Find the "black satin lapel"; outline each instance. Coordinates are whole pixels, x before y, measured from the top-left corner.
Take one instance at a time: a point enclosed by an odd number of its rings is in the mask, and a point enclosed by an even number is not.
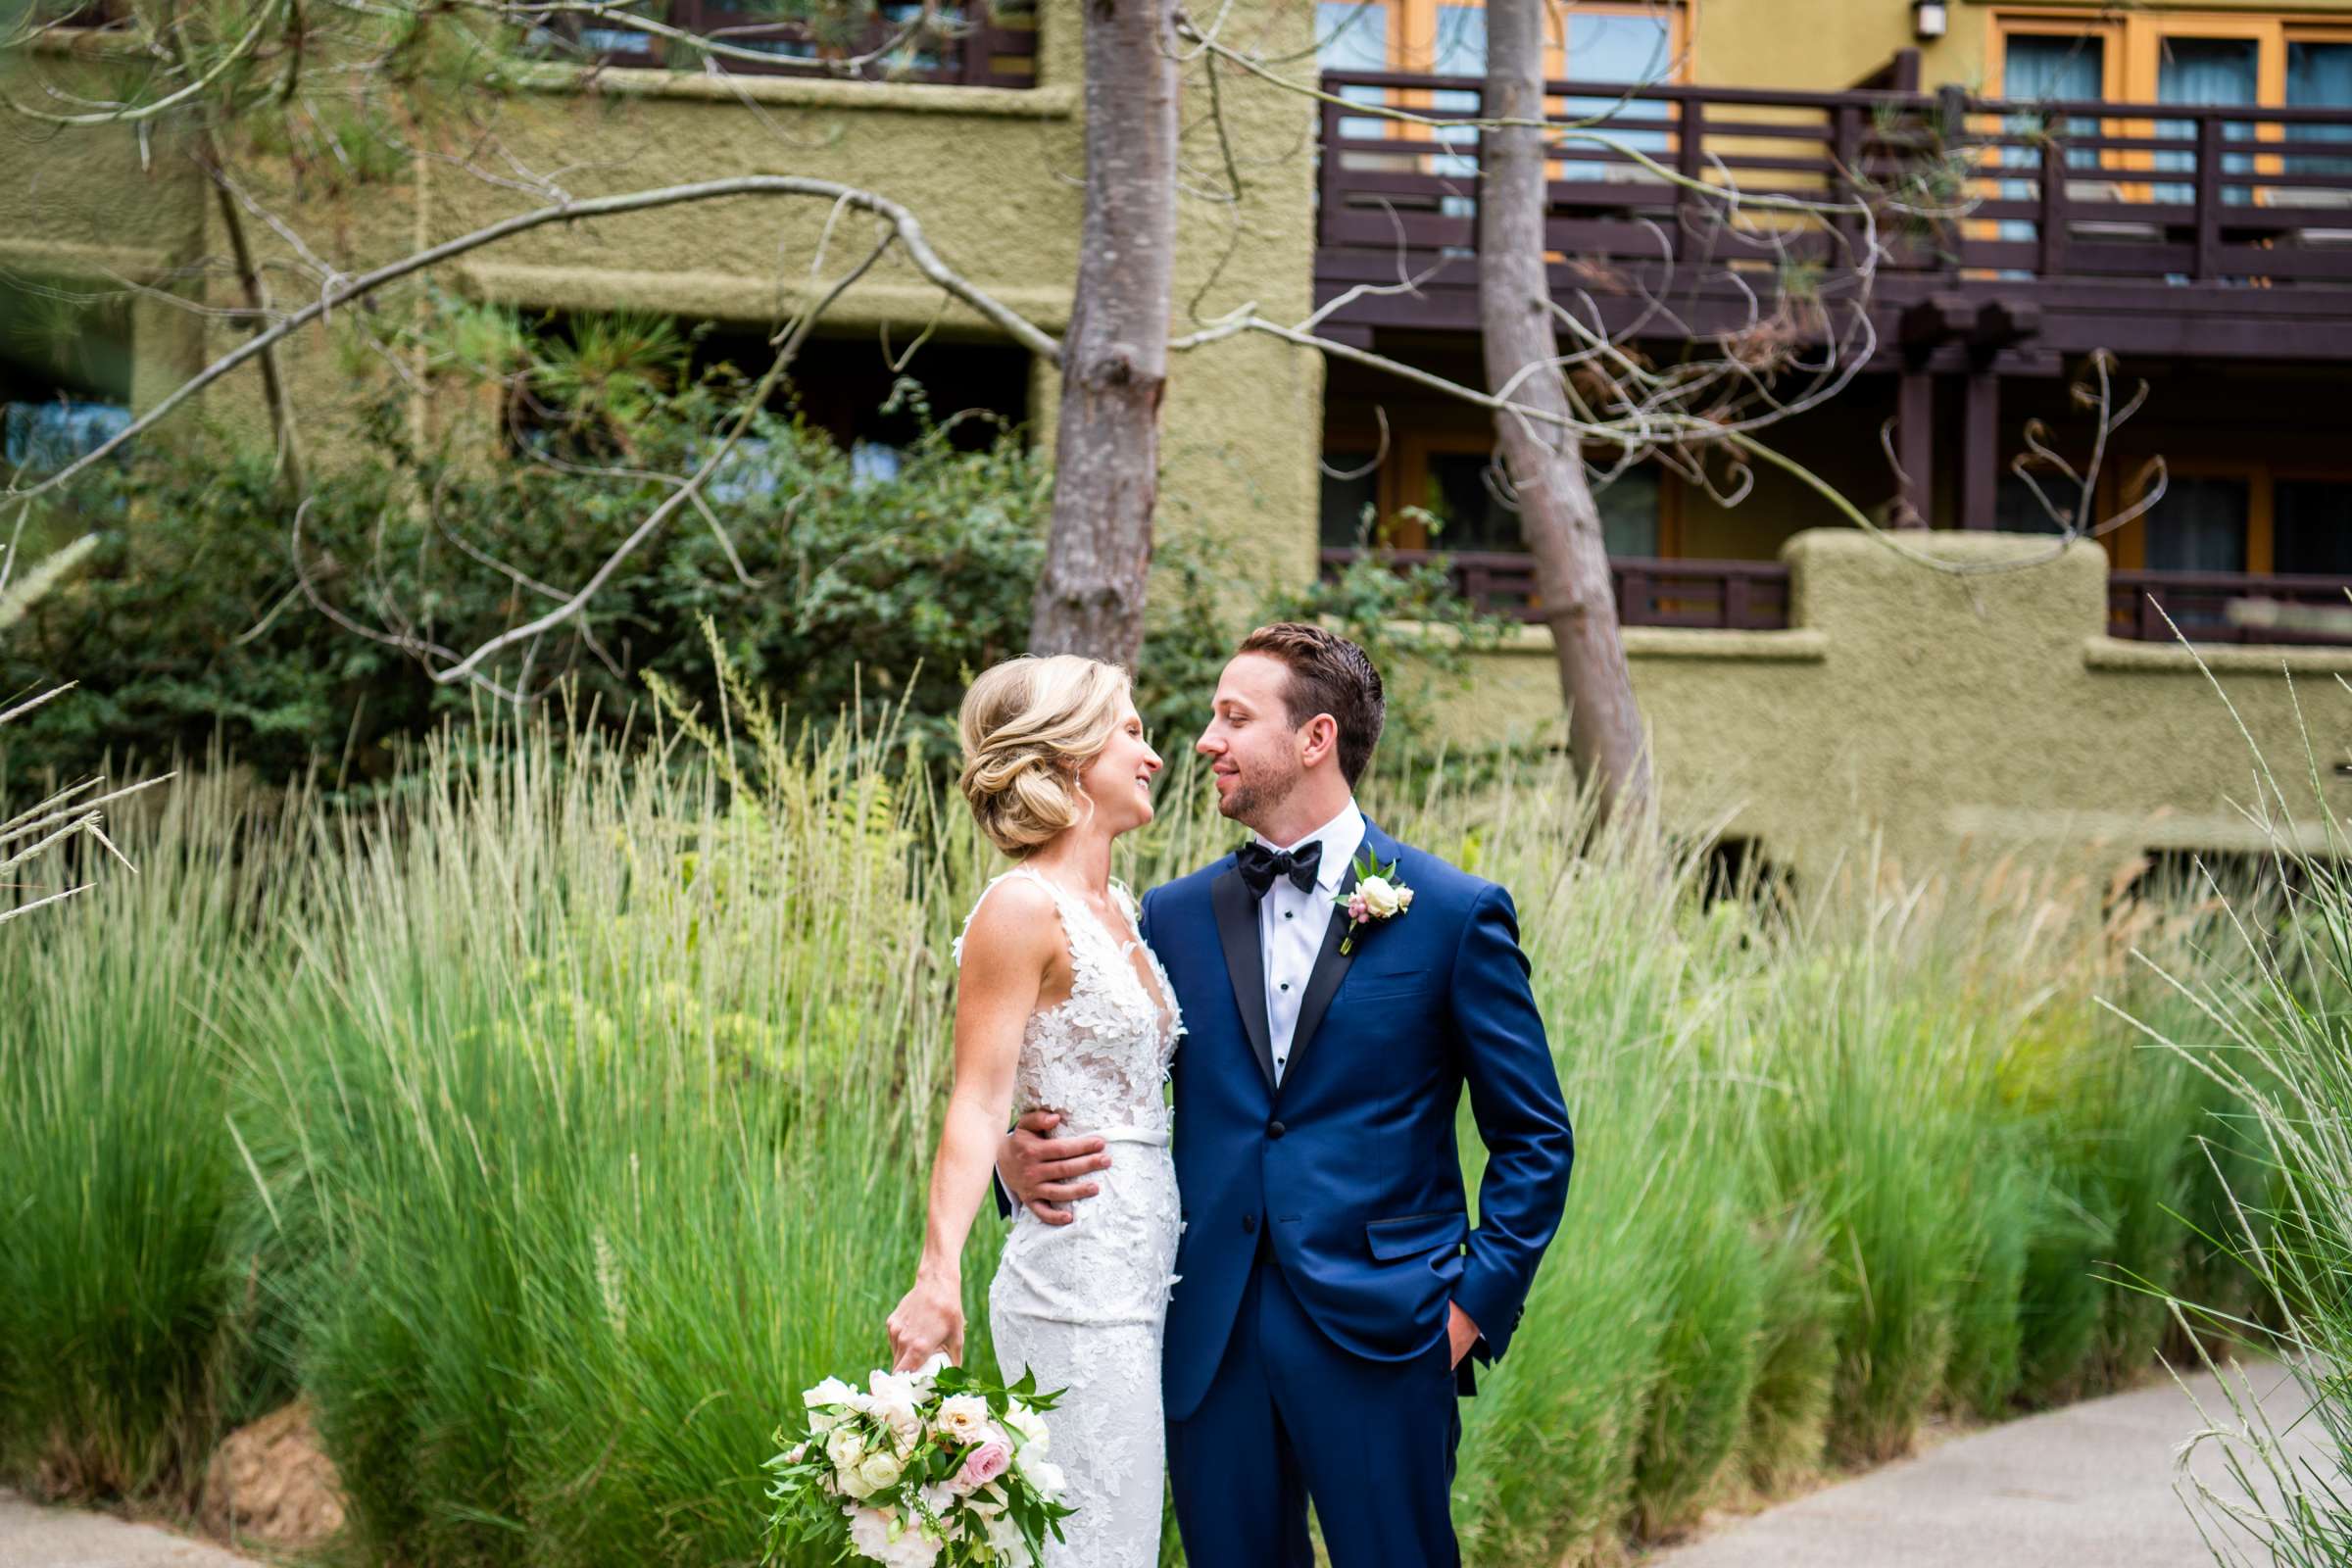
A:
[[[1284,1074],[1285,1084],[1296,1079],[1299,1069],[1299,1059],[1312,1041],[1341,983],[1362,944],[1359,939],[1347,954],[1341,951],[1350,925],[1345,908],[1335,908],[1302,999],[1293,1037],[1293,1045]],[[1336,897],[1343,899],[1353,890],[1358,879],[1356,863],[1350,862],[1339,885]]]
[[[1275,1085],[1257,905],[1238,871],[1228,870],[1211,883],[1212,906],[1241,1020],[1269,1089]]]

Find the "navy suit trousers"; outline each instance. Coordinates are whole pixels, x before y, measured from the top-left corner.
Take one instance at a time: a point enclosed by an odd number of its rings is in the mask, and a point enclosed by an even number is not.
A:
[[[1404,1362],[1372,1362],[1341,1348],[1319,1330],[1301,1308],[1269,1248],[1260,1247],[1216,1375],[1199,1408],[1189,1418],[1168,1423],[1168,1459],[1176,1511],[1189,1561],[1200,1568],[1315,1568],[1306,1526],[1310,1497],[1334,1568],[1459,1568],[1448,1503],[1461,1426],[1449,1346],[1443,1338],[1433,1351]]]

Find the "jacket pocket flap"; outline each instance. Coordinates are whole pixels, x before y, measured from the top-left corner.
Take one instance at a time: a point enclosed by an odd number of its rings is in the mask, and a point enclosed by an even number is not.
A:
[[[1446,1210],[1370,1221],[1365,1228],[1372,1257],[1386,1261],[1441,1250],[1458,1249],[1468,1240],[1469,1228],[1466,1211]]]

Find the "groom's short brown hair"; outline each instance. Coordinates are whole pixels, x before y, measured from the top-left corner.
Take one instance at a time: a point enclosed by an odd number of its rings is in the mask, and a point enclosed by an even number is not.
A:
[[[1385,722],[1385,697],[1381,675],[1364,650],[1349,639],[1309,623],[1286,622],[1259,627],[1246,638],[1237,652],[1264,656],[1284,664],[1290,673],[1284,698],[1288,720],[1297,729],[1321,712],[1330,714],[1337,724],[1339,766],[1351,788],[1367,764]]]

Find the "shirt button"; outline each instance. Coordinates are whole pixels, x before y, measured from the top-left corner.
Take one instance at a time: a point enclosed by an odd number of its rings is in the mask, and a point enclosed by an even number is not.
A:
[[[1288,982],[1280,983],[1279,989],[1283,992],[1287,993],[1290,988]]]
[[[1295,917],[1295,912],[1286,910],[1283,917],[1287,920]]]

